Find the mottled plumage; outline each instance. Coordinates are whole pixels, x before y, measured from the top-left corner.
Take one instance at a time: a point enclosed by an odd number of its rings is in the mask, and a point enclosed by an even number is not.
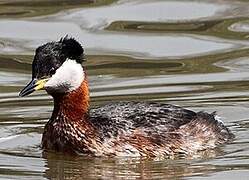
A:
[[[80,129],[84,126],[85,122],[81,121],[72,123],[70,119],[66,120],[67,118],[61,114],[57,116],[62,122],[62,127],[57,129],[62,132],[61,136],[69,139],[67,146],[71,149],[65,148],[66,151],[89,154],[100,156],[104,156],[108,155],[113,156],[148,156],[152,157],[157,156],[161,156],[172,157],[176,155],[192,155],[202,150],[215,148],[217,145],[222,144],[232,138],[232,135],[226,127],[219,121],[214,118],[214,115],[202,112],[196,113],[192,111],[175,106],[166,104],[139,102],[125,102],[110,104],[90,110],[89,114],[86,118],[91,128],[90,134],[86,135],[86,128]],[[55,147],[56,150],[64,151],[62,147]],[[49,138],[53,140],[58,138]],[[95,147],[90,146],[93,143]]]
[[[95,156],[123,156],[174,157],[180,155],[189,156],[203,150],[212,149],[230,140],[233,136],[231,132],[225,127],[223,123],[215,118],[215,114],[210,114],[203,112],[196,113],[192,111],[176,106],[167,104],[150,102],[130,102],[110,103],[100,107],[90,109],[89,102],[90,104],[88,82],[84,70],[80,64],[83,60],[83,49],[77,41],[66,37],[57,42],[50,42],[38,48],[33,63],[33,70],[32,81],[21,91],[20,96],[24,96],[29,94],[36,90],[44,89],[54,98],[54,108],[52,116],[45,127],[42,140],[42,148],[49,150],[53,150],[76,154],[83,154]]]

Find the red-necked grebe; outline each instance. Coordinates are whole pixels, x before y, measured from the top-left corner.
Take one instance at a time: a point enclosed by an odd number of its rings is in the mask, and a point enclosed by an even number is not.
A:
[[[187,155],[191,155],[203,150],[211,149],[226,142],[233,137],[232,133],[225,127],[223,123],[215,118],[215,114],[209,114],[205,112],[195,112],[176,106],[162,103],[142,102],[130,102],[110,103],[104,106],[92,109],[89,108],[89,93],[87,77],[82,64],[84,60],[84,51],[82,47],[75,39],[66,37],[57,42],[50,42],[37,48],[32,65],[32,81],[20,92],[20,96],[25,96],[36,90],[45,90],[54,98],[54,107],[52,115],[45,127],[42,139],[42,148],[47,149],[71,153],[81,153],[96,156],[146,156],[151,157],[160,156],[173,157],[180,154]]]

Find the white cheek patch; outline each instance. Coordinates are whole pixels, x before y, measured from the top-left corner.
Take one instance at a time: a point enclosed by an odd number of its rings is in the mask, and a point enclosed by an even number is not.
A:
[[[63,63],[61,67],[56,70],[56,72],[51,78],[44,86],[48,93],[52,93],[54,92],[59,93],[63,93],[70,92],[76,89],[80,86],[84,79],[84,71],[81,65],[79,64],[74,60],[67,59],[64,63]]]

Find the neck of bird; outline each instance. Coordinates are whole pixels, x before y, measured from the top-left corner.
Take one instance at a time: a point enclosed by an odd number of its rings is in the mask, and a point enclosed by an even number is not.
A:
[[[57,138],[66,139],[65,136],[70,140],[70,146],[75,146],[76,150],[80,147],[82,151],[90,152],[88,147],[95,148],[94,145],[96,145],[95,139],[96,133],[94,128],[92,124],[89,120],[88,112],[89,108],[89,93],[87,80],[84,80],[79,87],[75,90],[66,94],[62,95],[53,95],[54,101],[54,108],[51,119],[46,126],[43,136],[43,147],[49,147],[50,143],[56,147],[57,146],[56,142],[61,140]],[[66,144],[62,144],[62,150]],[[48,129],[52,127],[52,131]],[[89,144],[89,147],[85,145],[85,144]],[[71,147],[68,148],[71,149]],[[71,151],[74,152],[74,150]]]
[[[74,121],[87,121],[88,112],[89,106],[89,99],[90,101],[89,94],[88,82],[87,82],[86,78],[77,89],[73,91],[66,94],[59,94],[53,95],[54,101],[54,108],[53,113],[51,119],[55,120],[58,116],[59,114],[64,116],[68,120],[73,122]]]

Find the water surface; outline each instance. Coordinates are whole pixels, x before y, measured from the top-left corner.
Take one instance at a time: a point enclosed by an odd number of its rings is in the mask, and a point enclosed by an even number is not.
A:
[[[195,179],[247,179],[249,171],[249,101],[249,2],[245,0],[196,1],[124,0],[73,1],[63,0],[54,2],[50,1],[36,1],[22,0],[20,1],[1,1],[0,6],[0,134],[0,179],[106,179],[170,179],[174,178]],[[84,45],[87,56],[86,66],[90,82],[92,106],[104,104],[108,102],[127,100],[164,102],[179,105],[197,111],[216,112],[236,136],[234,141],[213,151],[207,152],[191,158],[170,160],[164,159],[153,160],[144,158],[95,158],[80,156],[67,156],[54,152],[43,152],[40,146],[41,138],[44,126],[51,114],[53,104],[52,99],[43,92],[38,92],[31,96],[23,98],[18,97],[19,90],[30,80],[31,64],[35,48],[45,42],[59,39],[67,34],[73,36]]]

